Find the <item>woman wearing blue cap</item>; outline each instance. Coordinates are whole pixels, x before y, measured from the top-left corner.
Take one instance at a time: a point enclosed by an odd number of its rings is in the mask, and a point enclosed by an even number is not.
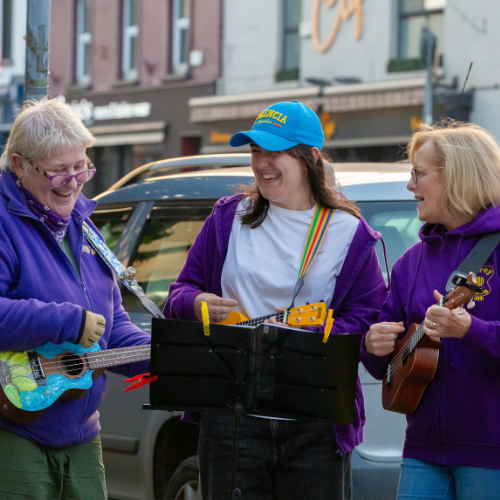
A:
[[[355,207],[327,179],[321,150],[324,138],[320,122],[316,114],[302,103],[295,101],[276,104],[261,112],[250,131],[237,133],[230,140],[234,147],[250,143],[256,186],[244,188],[242,193],[218,201],[195,241],[177,281],[171,285],[164,311],[166,317],[201,321],[201,303],[207,303],[211,320],[221,323],[233,309],[249,317],[261,317],[293,301],[297,304],[313,303],[324,300],[334,312],[335,321],[331,333],[364,333],[376,319],[387,292],[374,247],[380,236],[369,228]],[[365,419],[361,385],[358,379],[353,425],[341,425],[267,418],[244,415],[241,422],[236,486],[241,492],[241,500],[288,499],[352,499],[352,487],[350,459],[353,448],[362,441],[362,429]],[[203,499],[226,499],[230,482],[233,437],[233,415],[228,412],[203,415],[185,414],[184,420],[200,420],[199,459]],[[307,239],[319,212],[327,217],[323,241],[298,292],[296,286]]]

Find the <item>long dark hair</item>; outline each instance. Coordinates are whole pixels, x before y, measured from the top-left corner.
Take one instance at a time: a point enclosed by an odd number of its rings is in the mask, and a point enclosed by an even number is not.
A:
[[[316,161],[312,151],[312,147],[300,144],[285,151],[289,154],[289,155],[302,161],[306,168],[312,194],[316,202],[325,207],[342,210],[358,218],[360,217],[360,213],[354,203],[347,199],[336,185],[332,182],[328,182],[324,161],[328,161],[328,155],[322,151]],[[269,206],[269,200],[263,197],[256,183],[249,185],[239,185],[235,187],[236,191],[245,193],[245,198],[250,198],[252,202],[245,211],[241,212],[239,216],[242,224],[248,224],[253,229],[257,228],[264,220],[267,214]]]

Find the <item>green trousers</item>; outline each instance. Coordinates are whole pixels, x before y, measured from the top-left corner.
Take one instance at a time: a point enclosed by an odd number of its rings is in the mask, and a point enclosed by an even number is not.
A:
[[[107,500],[107,495],[100,437],[98,436],[84,443],[61,448],[56,448],[39,445],[10,432],[0,428],[0,500]]]

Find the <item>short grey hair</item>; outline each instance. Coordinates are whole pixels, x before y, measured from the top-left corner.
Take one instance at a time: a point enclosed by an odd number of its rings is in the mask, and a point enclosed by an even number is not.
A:
[[[95,139],[69,105],[55,99],[44,98],[39,101],[26,101],[15,121],[0,160],[0,170],[5,171],[12,171],[12,154],[17,153],[23,157],[23,167],[26,172],[31,168],[30,164],[27,160],[38,160],[49,158],[64,148],[81,148],[86,149],[94,145]]]

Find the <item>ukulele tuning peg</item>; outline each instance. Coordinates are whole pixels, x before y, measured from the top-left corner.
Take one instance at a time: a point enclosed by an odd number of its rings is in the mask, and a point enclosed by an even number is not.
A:
[[[475,303],[474,300],[470,299],[472,300],[467,304],[467,308],[469,309],[473,309],[475,307]]]
[[[307,302],[306,301],[306,305],[309,305],[311,303]]]

